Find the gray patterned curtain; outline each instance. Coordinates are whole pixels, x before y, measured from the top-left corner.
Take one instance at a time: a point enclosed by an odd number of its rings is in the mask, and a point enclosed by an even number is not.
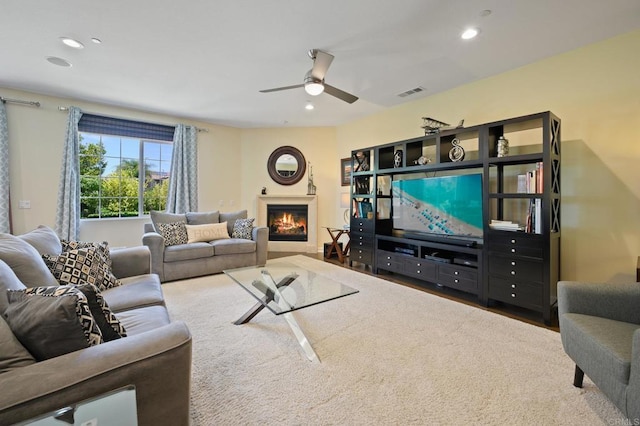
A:
[[[78,123],[82,115],[81,109],[75,107],[70,107],[68,118],[65,144],[62,159],[62,163],[58,194],[55,224],[55,230],[60,238],[72,241],[78,240],[80,217],[80,182],[79,159],[79,140]]]
[[[10,233],[11,231],[10,192],[9,157],[9,152],[8,129],[6,110],[4,101],[0,101],[0,232],[6,233]]]
[[[166,211],[172,213],[179,213],[194,212],[198,210],[197,189],[197,127],[178,124],[175,129],[173,144],[173,153],[171,167],[169,187],[166,207]]]

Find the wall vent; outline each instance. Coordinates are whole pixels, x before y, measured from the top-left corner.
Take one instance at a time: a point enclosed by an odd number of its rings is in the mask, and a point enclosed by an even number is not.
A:
[[[396,96],[402,97],[406,97],[426,90],[424,87],[420,86],[418,87],[417,87],[401,93]]]

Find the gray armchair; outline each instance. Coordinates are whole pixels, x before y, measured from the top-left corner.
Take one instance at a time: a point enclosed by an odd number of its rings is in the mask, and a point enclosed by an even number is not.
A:
[[[558,282],[558,309],[561,338],[565,352],[576,364],[574,380],[574,386],[581,387],[585,373],[594,383],[633,423],[640,422],[640,283],[615,284],[568,282]]]

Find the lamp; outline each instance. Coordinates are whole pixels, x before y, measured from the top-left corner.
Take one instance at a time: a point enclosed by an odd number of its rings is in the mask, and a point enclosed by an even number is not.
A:
[[[304,82],[304,86],[305,90],[308,94],[312,96],[316,96],[322,93],[324,89],[323,81],[316,78],[311,74],[311,70],[309,70],[305,76]]]
[[[349,225],[349,218],[350,198],[350,194],[348,193],[341,193],[340,204],[341,208],[345,209],[343,214],[345,223],[347,225]]]

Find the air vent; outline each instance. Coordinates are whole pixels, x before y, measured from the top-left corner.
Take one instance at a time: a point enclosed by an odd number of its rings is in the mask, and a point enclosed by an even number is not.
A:
[[[401,93],[396,96],[402,97],[405,97],[427,90],[423,87],[420,86],[415,88]]]

